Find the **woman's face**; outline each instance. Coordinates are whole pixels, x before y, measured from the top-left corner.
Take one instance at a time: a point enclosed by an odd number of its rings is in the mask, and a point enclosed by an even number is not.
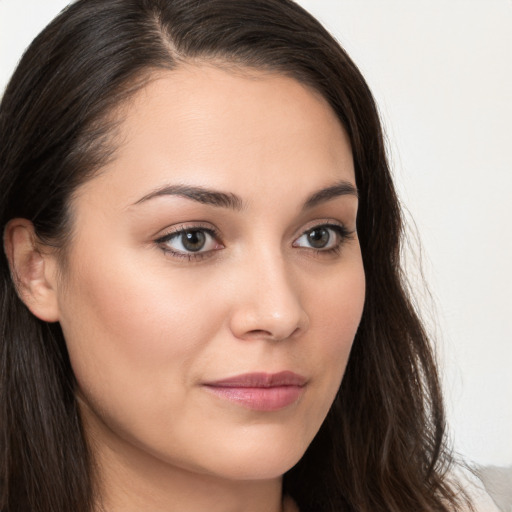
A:
[[[185,470],[235,479],[265,479],[279,476],[299,460],[324,420],[339,387],[362,312],[364,297],[364,275],[356,228],[357,199],[351,150],[348,138],[330,107],[321,97],[290,78],[244,70],[232,73],[207,65],[185,67],[158,75],[124,108],[115,157],[96,177],[79,188],[72,202],[73,236],[58,285],[58,314],[78,384],[78,393],[87,432],[97,449],[128,461],[152,460]]]

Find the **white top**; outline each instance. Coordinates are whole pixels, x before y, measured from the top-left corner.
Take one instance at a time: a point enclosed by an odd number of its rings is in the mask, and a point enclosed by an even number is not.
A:
[[[460,468],[460,467],[454,472],[453,477],[454,481],[458,483],[468,494],[471,499],[476,512],[511,512],[509,511],[501,511],[486,490],[482,481],[475,475],[466,469]]]

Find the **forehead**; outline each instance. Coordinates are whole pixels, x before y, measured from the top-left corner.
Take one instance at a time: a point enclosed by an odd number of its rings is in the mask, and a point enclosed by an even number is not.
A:
[[[119,143],[114,159],[100,172],[100,177],[114,183],[118,193],[124,193],[128,202],[136,202],[142,195],[169,182],[234,189],[242,195],[258,191],[262,194],[277,187],[315,188],[342,179],[354,182],[352,155],[348,138],[335,113],[321,95],[293,79],[285,76],[246,69],[227,70],[210,65],[184,65],[174,71],[163,71],[153,77],[122,109],[117,139]]]

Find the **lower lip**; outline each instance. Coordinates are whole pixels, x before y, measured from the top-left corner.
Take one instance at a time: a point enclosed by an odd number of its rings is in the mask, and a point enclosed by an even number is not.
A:
[[[288,385],[290,386],[258,387],[234,387],[212,386],[205,386],[209,391],[218,396],[250,409],[260,411],[277,411],[293,404],[299,400],[304,390],[303,386]]]

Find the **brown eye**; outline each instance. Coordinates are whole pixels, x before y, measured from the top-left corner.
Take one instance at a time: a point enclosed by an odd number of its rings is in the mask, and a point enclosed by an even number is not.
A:
[[[322,224],[314,227],[306,231],[292,243],[294,247],[307,248],[313,249],[319,251],[323,251],[327,252],[331,250],[337,250],[346,239],[350,238],[351,234],[344,226],[335,224]]]
[[[311,247],[318,249],[323,249],[328,245],[331,238],[331,235],[328,229],[324,227],[318,227],[320,228],[315,228],[306,233],[307,239]]]
[[[196,253],[197,255],[222,248],[222,244],[219,243],[217,237],[213,231],[205,228],[193,228],[183,229],[176,231],[161,238],[156,241],[164,250],[177,256],[182,255],[189,255]]]
[[[204,232],[199,230],[188,230],[181,233],[181,242],[183,246],[187,251],[196,252],[200,250],[205,246],[206,240],[206,236]]]

